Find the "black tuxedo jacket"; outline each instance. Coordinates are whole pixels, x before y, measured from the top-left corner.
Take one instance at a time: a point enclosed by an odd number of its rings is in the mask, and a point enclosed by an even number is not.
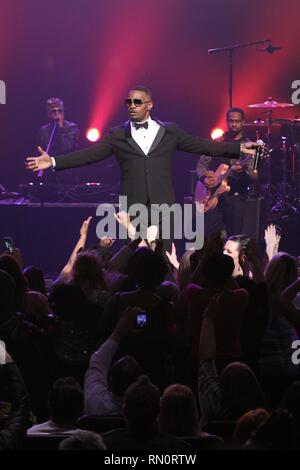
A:
[[[135,203],[150,204],[174,204],[175,198],[172,177],[172,158],[177,150],[199,155],[204,154],[214,156],[222,156],[230,158],[238,158],[240,153],[240,143],[221,143],[199,138],[186,133],[174,123],[165,123],[158,121],[160,127],[147,156],[131,136],[130,120],[123,125],[113,128],[103,140],[89,148],[84,149],[61,156],[55,158],[56,162],[55,170],[61,170],[91,164],[105,159],[113,155],[117,158],[121,172],[121,195],[127,195],[128,207]]]

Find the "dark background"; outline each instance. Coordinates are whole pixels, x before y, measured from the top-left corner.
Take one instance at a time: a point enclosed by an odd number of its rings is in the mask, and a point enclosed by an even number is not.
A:
[[[227,89],[227,54],[208,56],[207,49],[270,38],[274,45],[282,46],[281,50],[272,54],[258,51],[259,46],[236,51],[234,59],[234,105],[245,107],[251,103],[263,101],[270,95],[279,101],[291,101],[291,81],[300,78],[299,47],[299,24],[300,2],[296,0],[152,0],[148,2],[132,0],[2,0],[0,8],[0,78],[7,83],[7,105],[0,105],[0,183],[11,190],[16,189],[19,183],[30,180],[23,167],[24,158],[35,150],[36,135],[40,126],[46,122],[45,102],[48,97],[59,96],[64,100],[66,110],[65,117],[79,124],[83,135],[83,144],[87,144],[84,135],[88,126],[95,126],[105,133],[110,126],[118,124],[126,119],[123,100],[128,88],[136,84],[144,84],[153,89],[155,105],[153,114],[163,120],[172,120],[191,133],[207,136],[213,126],[221,123],[228,104]],[[189,155],[177,157],[174,163],[175,180],[179,199],[190,193],[189,170],[194,168],[195,158]],[[95,179],[113,184],[118,181],[118,171],[113,159],[84,170],[87,180]],[[282,111],[279,116],[285,117],[299,113],[298,107],[290,111]],[[259,113],[248,110],[248,120],[255,118]]]

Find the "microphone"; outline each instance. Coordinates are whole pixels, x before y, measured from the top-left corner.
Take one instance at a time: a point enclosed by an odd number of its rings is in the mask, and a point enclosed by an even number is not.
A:
[[[258,145],[256,149],[256,151],[253,162],[253,171],[256,172],[258,171],[259,163],[260,165],[260,160],[264,152],[264,147],[263,149],[264,143],[262,140],[257,140],[256,144]]]
[[[269,44],[264,47],[265,48],[260,49],[260,51],[269,52],[267,53],[271,54],[281,49],[281,47],[277,46],[273,46],[270,41]]]
[[[217,48],[213,49],[209,49],[208,51],[208,55],[214,54],[219,52],[223,50],[223,48]]]

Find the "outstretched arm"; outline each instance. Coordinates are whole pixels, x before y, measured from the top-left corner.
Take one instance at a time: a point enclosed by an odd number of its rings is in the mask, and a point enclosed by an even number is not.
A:
[[[186,133],[180,129],[176,127],[175,131],[177,138],[177,149],[180,150],[191,153],[208,155],[215,156],[221,156],[231,158],[239,158],[241,152],[245,154],[253,155],[254,157],[258,145],[254,142],[238,143],[234,142],[230,143],[224,142],[218,142],[206,139],[202,139],[198,137],[190,135]]]
[[[105,159],[112,155],[113,149],[111,134],[108,134],[102,141],[97,144],[85,149],[77,150],[77,151],[53,158],[40,147],[38,149],[41,155],[38,157],[28,157],[26,160],[25,167],[29,170],[36,172],[54,167],[56,170],[60,170],[82,166],[94,163]]]
[[[86,240],[88,232],[89,225],[92,219],[91,215],[90,217],[83,222],[83,223],[80,230],[80,235],[79,239],[74,248],[71,254],[67,263],[62,270],[60,274],[55,282],[55,284],[62,282],[69,276],[72,270],[77,254],[80,250],[85,248]]]

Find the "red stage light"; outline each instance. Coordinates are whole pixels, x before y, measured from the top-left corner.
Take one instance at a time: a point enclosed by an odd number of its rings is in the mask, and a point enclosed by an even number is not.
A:
[[[99,139],[101,135],[98,129],[96,128],[89,128],[86,133],[86,137],[89,141],[93,142],[97,142]]]
[[[224,132],[224,130],[220,128],[214,128],[211,132],[211,138],[214,140],[219,138],[223,136]]]

